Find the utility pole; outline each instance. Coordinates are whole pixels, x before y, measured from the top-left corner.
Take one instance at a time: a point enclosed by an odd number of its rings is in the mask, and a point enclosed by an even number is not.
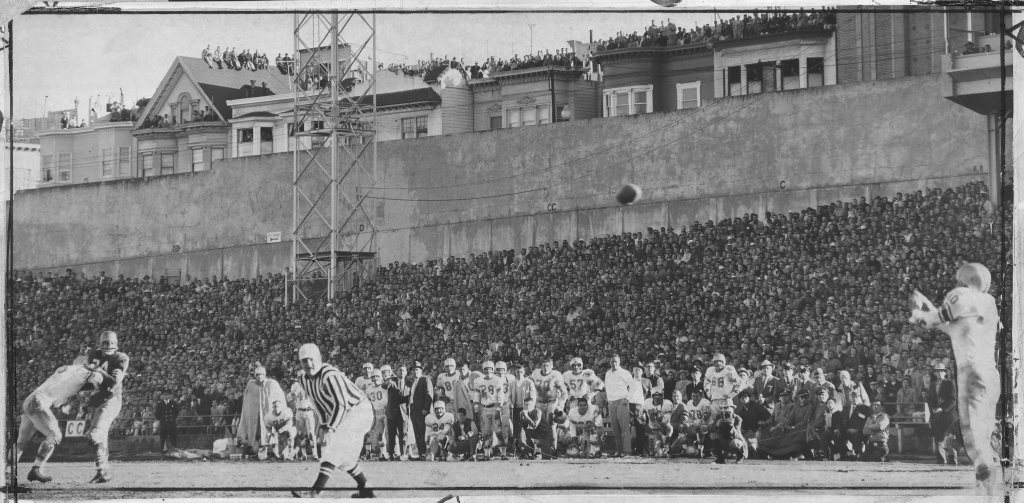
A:
[[[532,56],[533,52],[533,29],[535,25],[535,23],[528,23],[528,25],[530,29],[530,53]]]

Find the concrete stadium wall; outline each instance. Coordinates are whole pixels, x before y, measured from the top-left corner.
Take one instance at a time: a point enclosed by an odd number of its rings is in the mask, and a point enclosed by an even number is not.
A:
[[[745,213],[783,212],[855,197],[893,194],[897,191],[957,185],[988,176],[986,119],[941,97],[941,75],[925,76],[732,98],[711,102],[699,110],[569,122],[550,125],[380,143],[377,187],[357,220],[378,230],[372,246],[382,262],[413,261],[594,236],[736,216]],[[209,172],[20,192],[15,197],[15,268],[39,270],[72,266],[129,275],[179,268],[197,277],[215,274],[231,278],[280,271],[290,263],[290,243],[265,245],[266,232],[281,231],[287,241],[292,221],[292,153],[222,160]],[[613,195],[626,181],[644,186],[644,201],[626,208],[615,205]],[[370,176],[361,175],[350,180],[363,188],[371,184]],[[367,240],[366,232],[351,239]]]

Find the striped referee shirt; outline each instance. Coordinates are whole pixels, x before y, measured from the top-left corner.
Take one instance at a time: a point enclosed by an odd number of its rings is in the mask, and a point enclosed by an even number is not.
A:
[[[366,399],[364,393],[357,388],[343,373],[333,366],[324,364],[318,373],[312,376],[303,373],[299,379],[300,384],[312,402],[320,424],[336,430],[346,412]]]

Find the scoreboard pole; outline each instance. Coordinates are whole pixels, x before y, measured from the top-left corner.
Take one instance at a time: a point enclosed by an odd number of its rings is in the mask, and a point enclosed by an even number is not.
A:
[[[1022,350],[1021,346],[1024,341],[1024,315],[1021,308],[1024,297],[1024,190],[1020,187],[1015,187],[1013,201],[1004,201],[1003,204],[1012,204],[1012,261],[1013,265],[1012,280],[1012,296],[1013,302],[1010,344],[1012,353],[1012,425],[1013,439],[1011,465],[1008,471],[1011,493],[1018,487],[1022,477],[1021,471],[1024,466],[1024,404],[1024,366],[1022,366]],[[1014,43],[1014,50],[1007,51],[1012,59],[1012,66],[1016,68],[1012,77],[1014,100],[1012,153],[1003,169],[1014,174],[1014,160],[1024,152],[1024,136],[1018,133],[1024,130],[1024,59]],[[1024,13],[1016,9],[1012,15],[1013,27],[1024,22]],[[1007,319],[1007,315],[1003,312],[1001,318]],[[1018,33],[1024,32],[1024,28],[1019,28]]]

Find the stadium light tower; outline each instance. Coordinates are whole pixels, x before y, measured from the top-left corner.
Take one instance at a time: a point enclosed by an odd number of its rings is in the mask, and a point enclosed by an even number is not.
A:
[[[372,251],[375,234],[373,220],[362,205],[377,183],[377,119],[376,68],[366,64],[365,60],[377,61],[375,14],[320,12],[294,15],[294,115],[289,134],[294,137],[293,168],[292,286],[290,299],[334,298],[337,292],[352,283],[356,275],[363,278],[374,270],[376,255]]]

